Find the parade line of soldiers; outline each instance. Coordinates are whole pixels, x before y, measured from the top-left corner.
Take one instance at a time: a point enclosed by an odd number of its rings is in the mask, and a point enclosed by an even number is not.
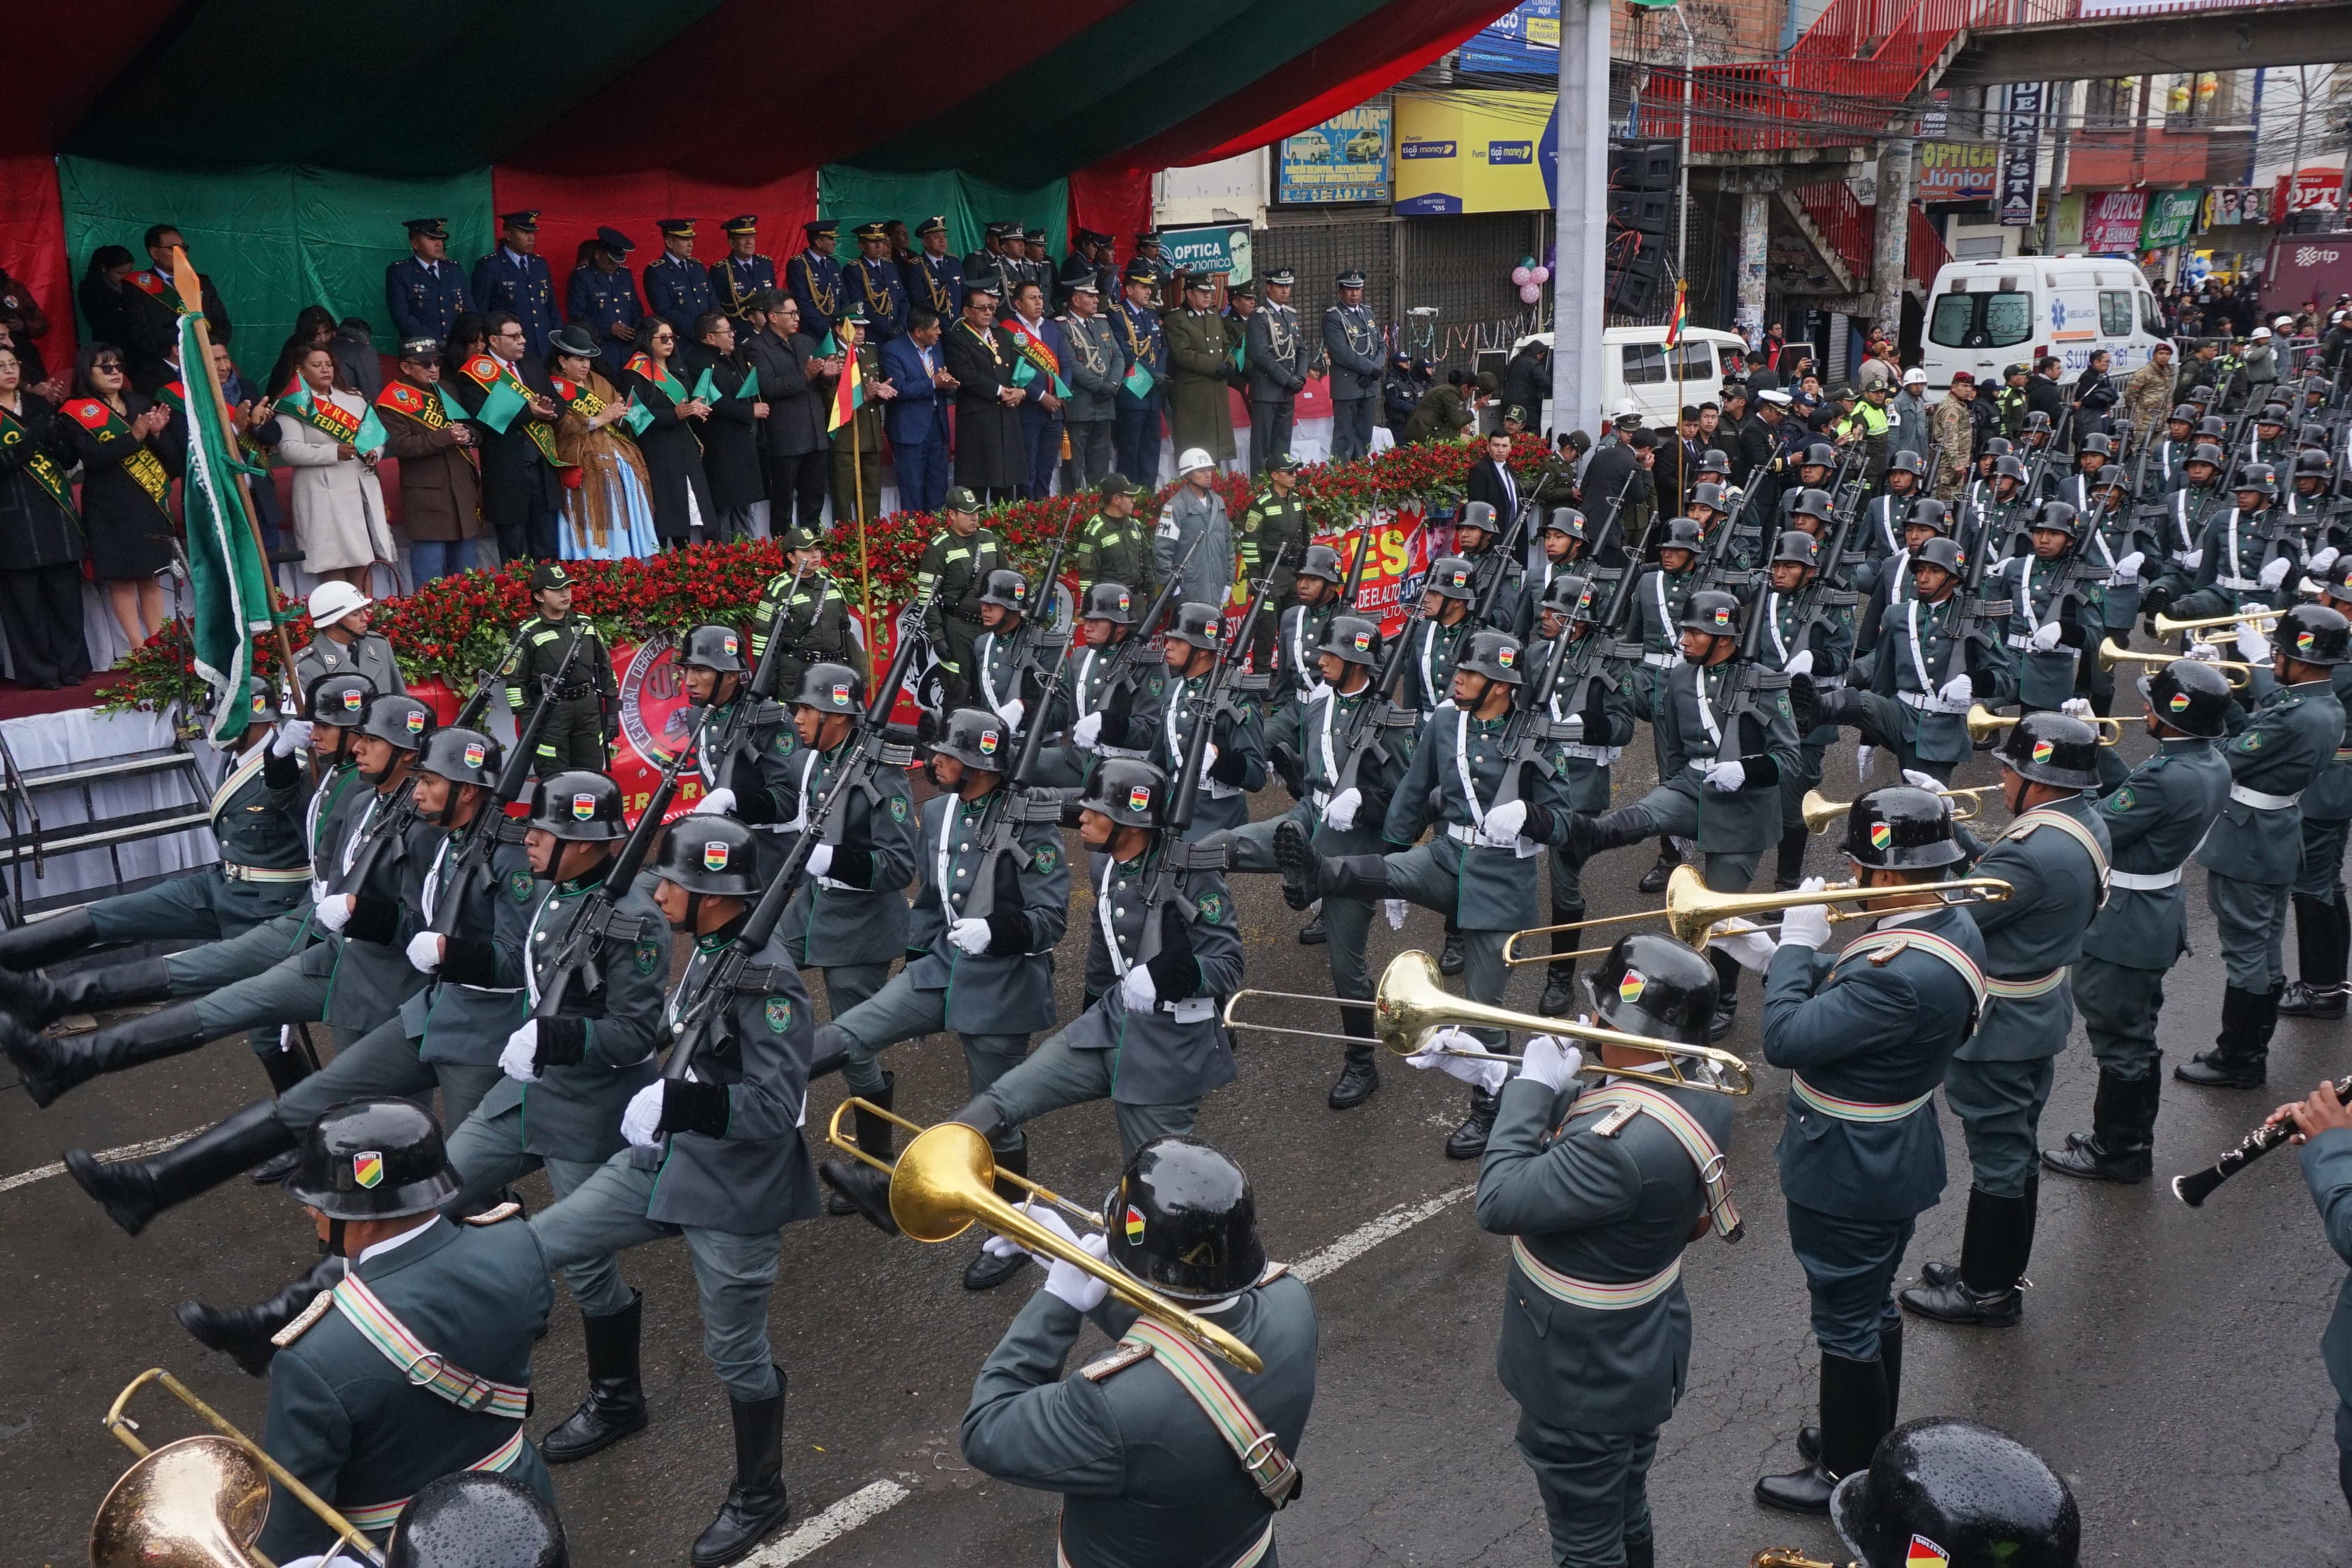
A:
[[[1831,1516],[1866,1562],[2074,1563],[2080,1525],[2066,1487],[2031,1452],[1958,1422],[1901,1423],[1906,1318],[1992,1329],[2020,1321],[2042,1173],[2134,1184],[2150,1175],[2164,975],[2186,947],[2183,868],[2202,865],[2229,973],[2215,1043],[2171,1075],[2199,1087],[2259,1089],[2277,1018],[2345,1013],[2352,584],[2345,500],[2324,466],[2225,427],[2213,444],[2082,437],[2058,473],[2061,429],[1948,504],[1900,456],[1870,483],[1853,449],[1811,448],[1768,506],[1710,452],[1686,512],[1627,531],[1614,508],[1466,501],[1394,631],[1354,604],[1370,531],[1317,543],[1280,456],[1239,528],[1184,489],[1152,521],[1116,479],[1070,537],[1076,612],[1061,624],[964,489],[950,489],[887,673],[867,667],[817,540],[801,533],[747,625],[693,626],[675,650],[689,709],[671,775],[633,826],[607,765],[609,658],[550,564],[502,671],[520,755],[480,727],[481,691],[454,723],[350,670],[312,679],[293,719],[260,683],[213,806],[222,859],[206,870],[0,935],[0,1043],[41,1106],[97,1077],[244,1036],[270,1091],[183,1143],[134,1159],[65,1156],[72,1178],[128,1233],[247,1173],[283,1182],[324,1244],[319,1266],[252,1305],[182,1307],[186,1330],[270,1384],[268,1450],[360,1528],[381,1532],[451,1474],[489,1471],[546,1500],[548,1475],[649,1426],[629,1248],[682,1236],[733,1430],[734,1471],[692,1563],[736,1562],[784,1521],[785,1381],[765,1326],[782,1228],[831,1208],[893,1232],[894,1046],[951,1031],[965,1050],[970,1099],[950,1119],[1015,1203],[1039,1116],[1108,1100],[1125,1161],[1093,1237],[1030,1209],[1098,1268],[1057,1257],[975,1382],[962,1451],[982,1472],[1063,1495],[1057,1560],[1068,1564],[1269,1564],[1314,1394],[1318,1323],[1307,1286],[1265,1257],[1247,1175],[1194,1131],[1203,1100],[1237,1076],[1224,1005],[1244,984],[1233,877],[1268,875],[1328,952],[1339,1039],[1330,1108],[1360,1107],[1381,1085],[1369,931],[1416,903],[1446,918],[1438,968],[1477,1004],[1503,1002],[1513,932],[1575,926],[1594,858],[1664,839],[1681,888],[1805,891],[1806,800],[1842,728],[1862,740],[1862,788],[1843,816],[1850,889],[1694,946],[1636,931],[1584,968],[1581,932],[1553,929],[1538,1010],[1559,1032],[1443,1026],[1406,1044],[1467,1093],[1445,1154],[1479,1163],[1476,1223],[1512,1240],[1498,1364],[1561,1565],[1655,1562],[1645,1478],[1690,1360],[1683,1249],[1707,1231],[1738,1235],[1720,1040],[1757,972],[1765,1061],[1790,1071],[1778,1173],[1820,1352],[1818,1416],[1754,1495],[1770,1508]],[[530,1440],[531,1347],[552,1309],[555,1273],[583,1315],[588,1378],[568,1416]],[[1947,1180],[1937,1089],[1964,1127],[1970,1180],[1961,1251],[1897,1292],[1895,1272]],[[2039,1118],[2078,1011],[2098,1068],[2094,1125],[2043,1148]],[[804,1128],[811,1079],[841,1072],[860,1160],[814,1161]],[[1954,813],[1953,770],[1990,744],[2009,825],[1982,840]],[[1054,973],[1078,876],[1093,887],[1081,1010],[1058,1017]],[[2153,754],[2128,769],[2110,743],[2116,655],[2135,661]],[[1211,1322],[1253,1353],[1254,1370],[1197,1352],[1110,1279]],[[2159,611],[2211,622],[2232,647],[2130,654],[2133,632]],[[913,735],[888,722],[920,646],[939,661],[948,700]],[[2352,1164],[2352,1119],[2302,1106],[2313,1184]],[[326,1527],[281,1498],[261,1543],[281,1563],[327,1548]],[[1034,1259],[999,1235],[966,1256],[966,1288],[1001,1287]],[[164,938],[194,943],[170,957],[49,969],[88,949]],[[1623,799],[1612,770],[1646,721],[1658,784]],[[43,1032],[68,1010],[165,1004],[79,1036]],[[2306,410],[2323,458],[2343,439],[2341,391]],[[1118,1344],[1064,1377],[1087,1317]],[[507,1193],[538,1168],[555,1202],[525,1216]],[[2352,1397],[2352,1342],[2340,1307],[2330,1371]],[[693,810],[662,823],[677,768],[701,785]],[[1866,923],[1833,942],[1832,903]]]

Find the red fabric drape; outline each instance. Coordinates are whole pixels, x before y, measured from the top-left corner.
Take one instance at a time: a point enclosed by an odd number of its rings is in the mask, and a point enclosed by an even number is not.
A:
[[[49,321],[48,332],[34,342],[50,374],[70,373],[77,340],[71,268],[67,253],[60,195],[54,159],[44,153],[0,156],[0,267],[27,289]]]
[[[727,219],[748,212],[760,219],[760,251],[775,258],[781,274],[782,260],[803,248],[802,225],[817,217],[816,172],[813,169],[751,187],[718,184],[660,170],[595,176],[558,175],[499,164],[492,171],[495,212],[540,208],[539,250],[549,261],[562,310],[563,290],[580,246],[602,225],[616,228],[636,245],[628,264],[637,273],[661,253],[657,219],[677,216],[698,218],[697,258],[707,263],[726,255],[729,243],[719,226]]]
[[[1081,226],[1110,236],[1120,258],[1133,255],[1132,236],[1149,227],[1151,220],[1150,174],[1144,172],[1099,166],[1073,172],[1069,177],[1069,221],[1073,231]]]
[[[115,0],[96,13],[68,5],[26,5],[11,7],[6,42],[12,58],[18,62],[6,92],[0,95],[0,159],[25,153],[48,154],[58,148],[96,98],[181,7],[182,0]]]

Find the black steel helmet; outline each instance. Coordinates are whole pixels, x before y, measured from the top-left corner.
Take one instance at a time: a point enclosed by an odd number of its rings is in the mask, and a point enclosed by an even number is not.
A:
[[[2013,456],[2003,456],[1995,462],[1994,473],[1995,479],[2009,478],[2022,482],[2027,475],[2022,460]]]
[[[1943,533],[1924,542],[1911,564],[1915,569],[1921,566],[1937,566],[1957,578],[1966,571],[1966,557],[1958,542]]]
[[[1588,620],[1591,619],[1592,583],[1588,577],[1573,574],[1563,574],[1555,577],[1547,586],[1542,596],[1540,609],[1560,615],[1572,620]]]
[[[374,1220],[404,1217],[437,1209],[460,1192],[460,1184],[446,1157],[442,1133],[430,1113],[404,1098],[378,1097],[349,1100],[329,1109],[301,1139],[295,1171],[284,1184],[290,1196],[336,1220]]]
[[[472,729],[452,727],[436,731],[426,742],[417,763],[418,770],[457,783],[495,788],[503,763],[502,747],[494,738]]]
[[[863,710],[866,696],[863,678],[850,665],[824,661],[807,666],[791,706],[811,708],[828,714],[857,714]]]
[[[2185,462],[2185,467],[2204,464],[2219,469],[2226,460],[2220,446],[2211,441],[2200,440],[2192,449],[2191,453]]]
[[[1905,516],[1903,526],[1926,528],[1939,535],[1948,535],[1950,531],[1950,513],[1948,502],[1930,498],[1916,501]]]
[[[688,815],[667,826],[659,853],[650,869],[653,876],[677,884],[690,893],[756,900],[765,886],[757,868],[757,848],[754,829],[731,817],[717,815]]]
[[[1026,614],[1028,584],[1024,574],[1010,568],[996,568],[988,574],[980,601],[982,605],[992,605],[1017,614]]]
[[[1518,638],[1506,632],[1483,629],[1472,633],[1455,668],[1484,676],[1491,680],[1509,687],[1523,684],[1521,647]]]
[[[1801,460],[1800,467],[1819,467],[1833,468],[1837,466],[1837,457],[1834,447],[1829,443],[1817,441],[1809,445],[1805,450]]]
[[[2114,454],[2113,443],[2110,437],[2101,432],[2093,432],[2082,437],[2077,446],[2077,458],[2086,455],[2095,454],[2105,458],[2111,458]]]
[[[1686,601],[1677,626],[1681,629],[1696,629],[1715,636],[1734,637],[1738,635],[1739,602],[1733,594],[1717,589],[1702,589],[1692,594]]]
[[[1128,584],[1108,581],[1098,581],[1088,586],[1079,618],[1104,620],[1118,626],[1133,626],[1137,618],[1133,605],[1133,592]]]
[[[982,709],[962,708],[950,713],[940,738],[930,747],[934,754],[952,758],[968,767],[1002,773],[1007,772],[1013,764],[1011,728],[998,716]]]
[[[1916,478],[1925,476],[1926,469],[1924,461],[1918,453],[1906,448],[1895,454],[1889,460],[1887,470],[1889,474],[1902,472]]]
[[[2049,415],[2044,411],[2036,410],[2028,412],[2023,420],[2021,429],[2027,433],[2050,430],[2052,423]]]
[[[2242,466],[2231,485],[2232,491],[2258,493],[2267,499],[2275,499],[2278,488],[2275,471],[2268,463],[2249,463]]]
[[[1809,516],[1826,522],[1831,519],[1833,508],[1832,498],[1826,490],[1815,488],[1806,488],[1800,492],[1791,509],[1791,516]]]
[[[1167,1135],[1138,1148],[1106,1202],[1103,1215],[1109,1261],[1122,1271],[1180,1300],[1214,1301],[1251,1288],[1265,1268],[1265,1257],[1256,1231],[1255,1197],[1245,1174],[1231,1159],[1203,1141]]]
[[[1475,598],[1475,591],[1472,585],[1475,569],[1470,562],[1459,556],[1445,556],[1433,562],[1423,584],[1423,593],[1436,593],[1442,597],[1467,602]]]
[[[359,729],[377,691],[370,679],[354,673],[325,676],[312,684],[307,697],[308,715],[314,723],[346,730]]]
[[[1704,530],[1696,520],[1685,516],[1668,520],[1665,537],[1660,542],[1659,550],[1677,549],[1696,553],[1702,550],[1705,544]]]
[[[1671,936],[1656,932],[1634,932],[1619,938],[1601,963],[1591,984],[1596,1014],[1604,1026],[1622,1032],[1699,1046],[1708,1044],[1707,1031],[1717,1004],[1718,982],[1713,963],[1703,954]]]
[[[2219,442],[2226,437],[2228,426],[2226,419],[2219,415],[2208,414],[2200,418],[2197,433],[2200,438]]]
[[[1309,544],[1296,574],[1297,577],[1319,579],[1336,585],[1344,583],[1345,575],[1338,551],[1328,545]]]
[[[2057,500],[2043,502],[2030,525],[2032,531],[2050,531],[2061,532],[2072,539],[2076,531],[2077,510],[2072,504]]]
[[[2207,662],[2179,658],[2142,678],[2141,691],[2148,710],[2160,722],[2183,734],[2204,738],[2221,738],[2225,732],[2234,693],[2226,677]]]
[[[1709,447],[1704,452],[1700,462],[1696,471],[1701,475],[1717,474],[1727,475],[1731,472],[1731,463],[1727,453],[1720,447]]]
[[[2306,447],[2297,453],[2294,462],[2295,476],[2298,480],[2308,478],[2324,480],[2332,476],[2334,468],[2333,457],[2326,449],[2315,447]]]
[[[1949,1568],[2077,1568],[2081,1531],[2077,1505],[2064,1481],[2029,1448],[1994,1429],[1961,1420],[1936,1417],[1905,1424],[1882,1440],[1866,1468],[1846,1476],[1831,1497],[1831,1519],[1845,1544],[1870,1568],[1899,1568],[1926,1561],[1946,1563]]]
[[[2326,423],[2307,422],[2299,427],[2297,438],[2299,447],[2326,449],[2329,439],[2329,430]]]
[[[1579,539],[1586,538],[1586,520],[1581,512],[1573,508],[1559,507],[1551,510],[1540,526],[1539,531],[1559,532]]]
[[[273,722],[278,715],[274,688],[268,680],[257,675],[248,676],[243,701],[247,725]]]
[[[1770,563],[1792,563],[1811,569],[1819,568],[1821,542],[1816,536],[1801,530],[1790,529],[1779,534]]]
[[[566,771],[539,781],[531,801],[528,826],[546,832],[560,840],[587,842],[617,840],[626,836],[629,828],[624,815],[622,791],[605,773],[588,770]]]
[[[1907,785],[1879,787],[1862,795],[1849,808],[1843,852],[1859,865],[1874,868],[1912,869],[1946,866],[1964,859],[1966,851],[1958,840],[1943,799],[1929,791]]]
[[[2096,755],[2099,733],[2092,725],[2061,713],[2046,710],[2026,714],[2006,735],[1994,753],[2001,764],[2030,781],[2061,788],[2088,789],[2097,784]]]
[[[418,752],[436,725],[432,708],[415,698],[396,694],[383,694],[373,700],[358,730],[362,734],[373,736],[400,749]]]
[[[2112,466],[2103,469],[2092,479],[2088,490],[2094,495],[2109,490],[2129,490],[2131,479],[2124,468]]]
[[[2196,405],[2185,403],[2174,405],[2168,416],[2168,422],[2176,422],[2194,426],[2200,416],[2200,411]]]
[[[1120,826],[1146,827],[1154,826],[1169,803],[1166,775],[1159,767],[1140,760],[1114,758],[1102,761],[1078,798],[1079,808],[1096,811]]]
[[[682,642],[675,662],[680,667],[698,667],[721,673],[743,674],[747,672],[741,637],[734,628],[714,624],[702,624],[690,628]]]
[[[569,1568],[566,1539],[553,1508],[526,1485],[508,1476],[480,1471],[460,1471],[432,1480],[414,1495],[399,1513],[385,1554],[386,1568]]]
[[[1344,613],[1332,616],[1325,624],[1316,649],[1318,654],[1328,654],[1349,662],[1368,667],[1376,666],[1381,657],[1382,642],[1378,622],[1367,617]]]
[[[1223,614],[1216,605],[1187,600],[1179,605],[1173,624],[1167,633],[1167,639],[1198,649],[1213,650],[1219,647],[1223,634]]]
[[[2286,405],[2281,403],[2273,402],[2264,404],[2256,416],[2256,426],[2268,425],[2283,426],[2288,422],[2289,414]]]
[[[1694,506],[1706,506],[1719,513],[1729,510],[1725,485],[1716,480],[1704,480],[1694,487],[1690,504]]]
[[[2014,448],[2013,444],[2007,437],[1996,436],[1988,438],[1979,457],[1996,458],[2012,454]]]
[[[2274,648],[2294,660],[2308,664],[2330,667],[2347,662],[2352,656],[2352,625],[2342,613],[2320,605],[2299,605],[2284,612],[2277,621],[2272,640]]]
[[[1455,529],[1471,528],[1488,533],[1498,531],[1495,519],[1495,509],[1490,503],[1480,501],[1470,501],[1463,507],[1454,522]]]

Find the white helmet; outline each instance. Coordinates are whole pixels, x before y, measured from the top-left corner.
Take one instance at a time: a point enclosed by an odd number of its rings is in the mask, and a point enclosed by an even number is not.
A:
[[[2264,341],[2270,339],[2273,335],[2270,328],[2265,326],[2256,326],[2250,336],[2254,341]]]
[[[1204,448],[1193,447],[1185,450],[1178,459],[1179,477],[1182,478],[1192,472],[1214,468],[1214,461]]]
[[[323,582],[311,592],[308,603],[308,611],[314,626],[322,629],[371,605],[374,602],[351,584],[339,580]]]

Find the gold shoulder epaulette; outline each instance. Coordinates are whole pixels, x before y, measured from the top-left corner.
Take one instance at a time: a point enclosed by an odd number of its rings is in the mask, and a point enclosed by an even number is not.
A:
[[[464,1223],[469,1226],[483,1226],[493,1225],[515,1216],[522,1212],[521,1205],[519,1202],[508,1201],[478,1214],[465,1216]]]
[[[318,1322],[332,1307],[334,1292],[330,1289],[320,1291],[310,1305],[272,1337],[271,1343],[281,1349],[289,1346]]]
[[[1079,1375],[1087,1380],[1099,1383],[1125,1368],[1150,1356],[1152,1352],[1147,1345],[1122,1342],[1107,1353],[1079,1369]]]

